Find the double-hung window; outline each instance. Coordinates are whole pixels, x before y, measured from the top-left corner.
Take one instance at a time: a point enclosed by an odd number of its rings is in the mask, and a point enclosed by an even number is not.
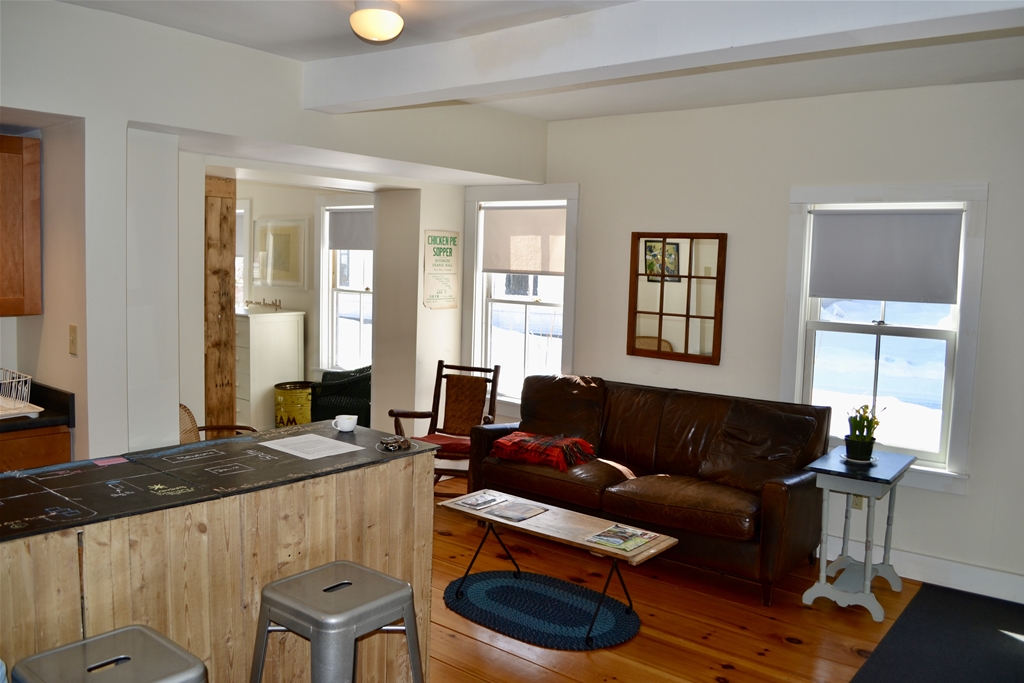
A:
[[[467,209],[475,219],[470,255],[473,278],[473,301],[469,308],[471,334],[467,340],[474,363],[486,366],[500,365],[499,398],[518,401],[525,376],[568,372],[571,365],[571,320],[574,266],[575,193],[570,199],[471,201]]]
[[[881,420],[874,437],[885,448],[913,454],[922,462],[944,467],[948,441],[958,323],[960,249],[964,209],[962,205],[945,208],[886,208],[842,210],[823,208],[812,210],[811,252],[805,349],[804,396],[811,404],[832,406],[831,436],[839,438],[849,433],[847,417],[857,406],[868,405]]]
[[[965,474],[971,408],[984,227],[985,187],[957,187],[969,201],[900,201],[899,185],[892,201],[854,203],[798,201],[791,234],[790,265],[799,264],[799,279],[791,272],[789,315],[799,315],[798,334],[788,337],[787,346],[794,354],[794,400],[832,407],[831,444],[837,444],[849,433],[848,416],[861,405],[869,405],[881,422],[875,434],[880,449],[916,455],[920,467]],[[843,188],[797,188],[793,195],[841,197]],[[937,200],[957,193],[914,186],[903,195],[936,195]]]
[[[348,370],[367,366],[372,364],[373,258],[373,207],[345,207],[327,209],[330,280],[328,311],[331,322],[328,329],[329,347],[329,367]]]

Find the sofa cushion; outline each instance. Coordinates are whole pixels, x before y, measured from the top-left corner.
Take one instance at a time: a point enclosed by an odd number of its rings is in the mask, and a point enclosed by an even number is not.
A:
[[[591,444],[599,454],[605,387],[604,379],[563,375],[551,376],[526,376],[522,390],[520,430],[534,434],[583,438]]]
[[[731,397],[677,390],[671,393],[666,401],[658,434],[656,457],[651,473],[668,474],[697,477],[702,463],[733,402]]]
[[[668,475],[652,475],[631,479],[606,489],[602,501],[602,511],[614,516],[634,520],[640,525],[644,523],[741,541],[750,541],[758,538],[761,503],[761,497],[739,489],[692,477]]]
[[[607,382],[604,412],[604,424],[600,452],[603,458],[624,464],[632,471],[640,476],[663,471],[654,469],[655,453],[661,419],[667,397],[671,394],[671,390],[614,382]]]
[[[543,465],[508,462],[489,457],[482,462],[483,487],[505,488],[530,492],[544,498],[559,500],[581,507],[597,510],[601,508],[602,494],[605,488],[622,482],[633,476],[631,472],[621,465],[598,459],[571,467],[565,472]]]
[[[752,402],[737,400],[732,406],[699,471],[700,477],[727,486],[735,487],[758,494],[768,480],[791,472],[795,469],[798,457],[815,428],[816,420],[812,417],[789,414]]]

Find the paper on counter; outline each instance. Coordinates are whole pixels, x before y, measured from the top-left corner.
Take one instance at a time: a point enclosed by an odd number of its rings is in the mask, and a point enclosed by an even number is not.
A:
[[[315,434],[305,434],[271,441],[262,442],[258,445],[276,449],[308,460],[316,459],[364,449],[362,446],[339,441]]]

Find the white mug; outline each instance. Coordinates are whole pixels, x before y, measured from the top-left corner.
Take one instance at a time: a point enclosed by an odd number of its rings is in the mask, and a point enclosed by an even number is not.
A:
[[[350,432],[354,430],[357,422],[357,415],[337,415],[331,425],[336,429],[342,432]]]

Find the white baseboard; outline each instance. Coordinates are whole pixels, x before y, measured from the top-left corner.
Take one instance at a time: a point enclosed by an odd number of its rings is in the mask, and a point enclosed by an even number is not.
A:
[[[1024,576],[1016,574],[957,562],[910,552],[893,549],[890,556],[890,562],[900,577],[924,582],[1024,604]],[[828,546],[829,561],[838,556],[842,545],[842,538],[830,535]],[[857,559],[863,558],[863,542],[850,540],[850,554]],[[873,562],[881,562],[883,550],[881,546],[876,546],[873,551]]]

